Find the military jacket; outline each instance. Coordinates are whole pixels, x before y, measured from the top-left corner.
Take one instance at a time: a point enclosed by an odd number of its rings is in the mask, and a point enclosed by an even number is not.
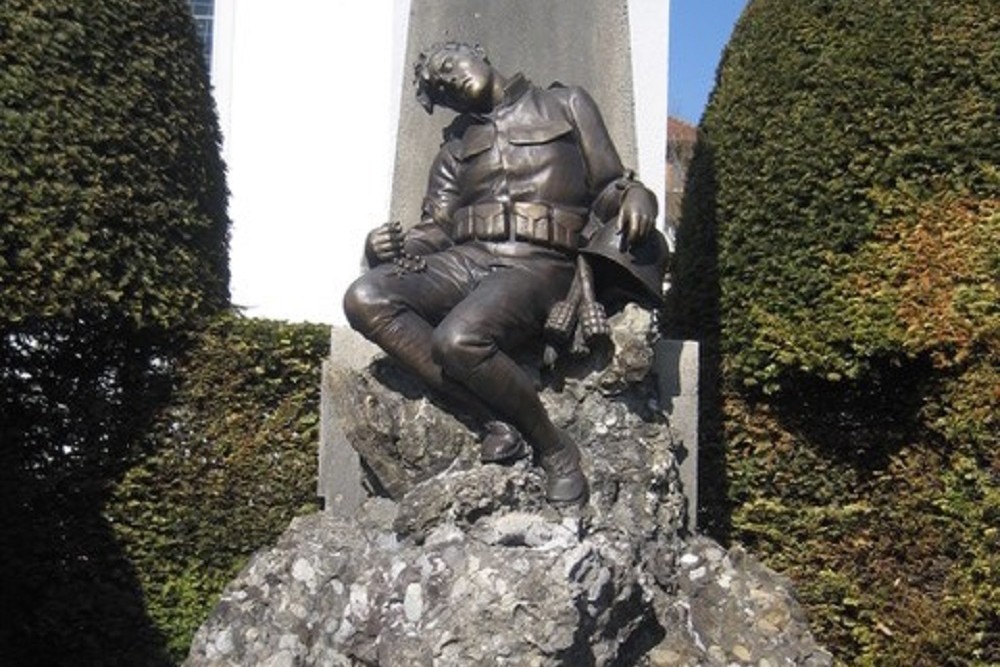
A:
[[[442,245],[442,234],[451,239],[455,213],[461,209],[482,204],[527,202],[540,203],[584,217],[593,209],[600,218],[617,213],[621,193],[613,187],[624,177],[624,168],[595,103],[586,91],[579,87],[538,88],[518,73],[506,85],[503,101],[491,113],[470,115],[464,118],[465,130],[446,141],[433,162],[422,210],[422,223],[409,232],[407,244],[412,250],[425,252]]]

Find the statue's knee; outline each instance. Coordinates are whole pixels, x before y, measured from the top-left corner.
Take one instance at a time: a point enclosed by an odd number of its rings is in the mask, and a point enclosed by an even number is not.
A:
[[[346,317],[352,328],[364,334],[369,333],[379,318],[390,306],[390,300],[387,295],[376,282],[372,280],[366,275],[356,280],[346,291],[343,302],[343,306]]]
[[[432,338],[432,345],[431,354],[435,362],[439,364],[448,375],[460,380],[469,376],[477,366],[490,356],[495,348],[491,342],[476,334],[457,327],[450,327],[445,325],[437,327]]]

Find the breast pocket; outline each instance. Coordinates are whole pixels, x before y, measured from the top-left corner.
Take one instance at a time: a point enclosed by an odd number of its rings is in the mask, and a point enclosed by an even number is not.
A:
[[[513,127],[508,130],[508,140],[515,145],[535,145],[553,142],[572,133],[573,127],[566,119],[556,119],[519,127]]]
[[[543,121],[510,128],[507,132],[507,147],[504,151],[511,197],[516,200],[539,201],[572,206],[583,205],[582,199],[587,191],[586,172],[573,127],[566,119],[543,120]]]
[[[494,145],[496,137],[496,131],[494,125],[473,125],[466,130],[457,151],[456,156],[460,161],[465,161],[488,150]]]

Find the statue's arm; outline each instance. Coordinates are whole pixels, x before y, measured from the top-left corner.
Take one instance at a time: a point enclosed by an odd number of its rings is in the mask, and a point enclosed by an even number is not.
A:
[[[442,149],[431,167],[427,192],[423,202],[420,222],[405,232],[399,222],[388,222],[377,227],[368,234],[365,247],[365,254],[369,266],[373,267],[408,255],[413,256],[427,255],[450,247],[453,243],[449,234],[451,213],[457,200],[457,190],[455,172],[458,164],[446,149]]]
[[[618,203],[603,195],[626,173],[606,127],[604,120],[592,97],[584,89],[577,87],[566,88],[567,104],[575,129],[576,136],[586,168],[588,179],[588,185],[594,197],[594,206],[604,209],[613,205],[615,210],[609,212],[608,216],[600,215],[604,210],[594,210],[603,220],[616,212]]]
[[[456,209],[459,198],[458,177],[459,163],[447,144],[440,150],[433,163],[429,172],[427,190],[422,204],[421,221],[407,232],[404,244],[404,251],[413,255],[427,255],[450,247],[453,243],[450,233],[452,228],[451,217]]]
[[[606,221],[616,217],[619,228],[627,237],[629,244],[641,241],[655,225],[658,209],[655,195],[624,168],[596,104],[587,92],[581,88],[571,88],[569,92],[568,105],[577,130],[577,135],[587,171],[589,184],[594,194],[591,210],[600,219]]]

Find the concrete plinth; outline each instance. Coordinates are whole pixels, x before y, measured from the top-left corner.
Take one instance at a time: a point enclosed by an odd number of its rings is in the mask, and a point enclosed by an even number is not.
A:
[[[378,348],[350,329],[333,326],[331,333],[331,355],[323,364],[323,374],[321,388],[321,416],[317,495],[323,502],[326,509],[344,517],[351,517],[368,495],[362,483],[364,475],[359,456],[347,440],[342,428],[343,416],[337,414],[336,404],[331,395],[330,373],[334,368],[349,369],[361,369],[367,367],[379,352]]]
[[[696,341],[660,340],[655,345],[655,369],[658,379],[658,388],[661,407],[668,416],[671,425],[678,437],[681,484],[687,503],[687,515],[686,528],[691,532],[695,532],[696,524],[698,493],[698,406],[699,384],[699,345]]]

